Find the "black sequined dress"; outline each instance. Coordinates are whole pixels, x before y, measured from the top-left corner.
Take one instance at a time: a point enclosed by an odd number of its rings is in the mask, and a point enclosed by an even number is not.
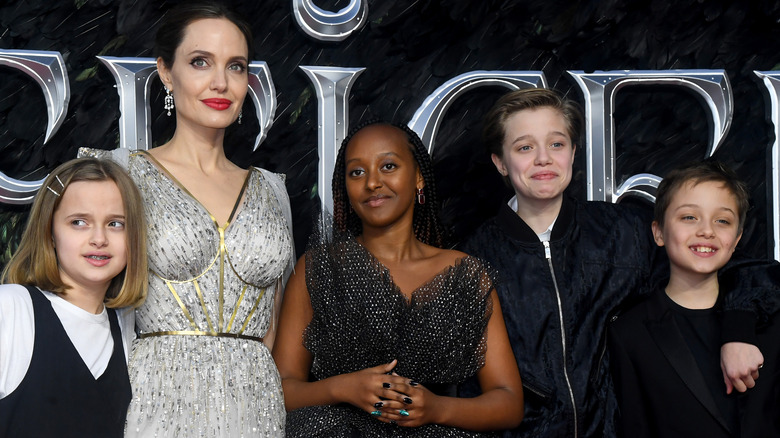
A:
[[[491,273],[478,259],[468,256],[440,272],[413,292],[410,300],[406,298],[394,283],[388,270],[360,244],[351,237],[311,249],[306,253],[306,281],[314,316],[304,334],[304,344],[314,357],[311,373],[314,379],[322,379],[371,367],[398,359],[398,364],[394,370],[400,375],[421,382],[429,388],[453,387],[474,374],[484,365],[486,344],[486,326],[492,310],[490,292],[494,287]],[[380,422],[368,413],[349,405],[305,407],[287,414],[287,437],[469,437],[485,435],[439,425],[405,428]]]

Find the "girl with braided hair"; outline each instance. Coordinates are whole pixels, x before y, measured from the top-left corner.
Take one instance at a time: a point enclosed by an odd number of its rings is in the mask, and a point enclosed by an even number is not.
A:
[[[404,124],[392,125],[403,131],[407,137],[409,146],[426,186],[419,191],[423,203],[418,202],[414,207],[413,224],[415,235],[419,241],[438,247],[444,247],[448,239],[445,231],[438,218],[439,206],[432,165],[427,150],[417,134]],[[354,236],[360,235],[362,230],[361,220],[350,206],[347,194],[345,164],[344,156],[346,151],[346,147],[342,147],[339,152],[334,169],[333,180],[333,192],[334,204],[339,204],[334,209],[334,225],[339,232],[347,232]],[[344,145],[348,144],[354,134],[366,127],[376,124],[383,124],[378,120],[370,120],[355,127],[343,142]]]
[[[439,221],[431,160],[417,135],[406,127],[377,122],[360,125],[343,141],[334,172],[334,235],[312,245],[298,263],[286,290],[273,354],[281,374],[287,411],[287,436],[292,437],[412,436],[419,437],[479,436],[480,432],[517,426],[523,413],[521,381],[512,355],[490,271],[481,261],[458,251],[440,248],[446,237]],[[456,385],[475,375],[484,392],[474,399],[456,398]]]

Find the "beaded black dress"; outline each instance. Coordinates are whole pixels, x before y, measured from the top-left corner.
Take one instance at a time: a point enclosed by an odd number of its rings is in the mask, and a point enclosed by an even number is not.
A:
[[[304,334],[304,345],[313,355],[311,374],[316,380],[356,371],[399,359],[394,371],[400,375],[418,381],[430,389],[452,387],[476,374],[485,361],[487,323],[492,311],[490,292],[494,287],[491,272],[476,258],[466,256],[436,275],[413,292],[408,300],[395,285],[388,270],[353,238],[342,238],[330,244],[321,244],[306,253],[306,282],[313,310],[313,318]],[[287,414],[287,437],[472,437],[485,435],[437,425],[406,428],[381,422],[366,412],[349,405],[304,407]]]

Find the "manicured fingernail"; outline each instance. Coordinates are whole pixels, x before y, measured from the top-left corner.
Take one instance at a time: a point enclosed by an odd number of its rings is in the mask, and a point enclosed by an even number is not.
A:
[[[381,411],[377,410],[376,410],[369,413],[373,416],[377,416],[375,417],[381,416]]]
[[[412,400],[410,397],[404,397],[403,400],[404,403],[407,404],[412,404],[413,401]]]
[[[377,402],[372,405],[376,408],[382,408],[384,404],[383,403],[382,401],[378,402]]]
[[[390,383],[385,382],[382,384],[383,388],[387,389],[391,388],[391,387]]]
[[[419,383],[413,380],[410,380],[409,385],[415,387],[419,385]]]
[[[399,414],[404,417],[409,416],[409,412],[403,409],[401,409],[400,411],[399,409]]]

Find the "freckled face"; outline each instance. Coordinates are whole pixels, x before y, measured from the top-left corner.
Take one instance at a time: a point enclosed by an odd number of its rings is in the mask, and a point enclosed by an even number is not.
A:
[[[369,125],[354,135],[348,144],[345,154],[346,187],[350,204],[363,223],[364,233],[367,227],[385,228],[404,223],[408,219],[408,225],[412,223],[416,189],[425,185],[404,132],[392,125]]]
[[[248,48],[245,36],[233,23],[225,18],[196,20],[186,27],[183,40],[175,52],[175,58],[172,66],[169,70],[159,58],[157,62],[162,82],[173,92],[177,124],[177,128],[187,126],[194,130],[202,127],[218,129],[225,128],[236,120],[241,109],[248,87]]]
[[[560,203],[565,189],[571,181],[575,149],[563,116],[555,109],[547,107],[518,111],[507,118],[504,125],[503,158],[493,154],[492,159],[498,171],[503,175],[508,177],[517,196],[519,204],[535,204]]]
[[[105,293],[112,279],[125,268],[127,260],[125,221],[125,213],[121,194],[114,181],[77,181],[68,185],[53,216],[52,232],[61,280],[77,292],[85,291]]]
[[[678,275],[708,275],[714,273],[728,262],[741,236],[739,229],[739,217],[736,199],[732,193],[724,187],[722,183],[712,181],[695,184],[688,182],[678,189],[664,215],[663,229],[656,221],[652,224],[654,237],[657,244],[665,247],[671,263],[671,270]]]

